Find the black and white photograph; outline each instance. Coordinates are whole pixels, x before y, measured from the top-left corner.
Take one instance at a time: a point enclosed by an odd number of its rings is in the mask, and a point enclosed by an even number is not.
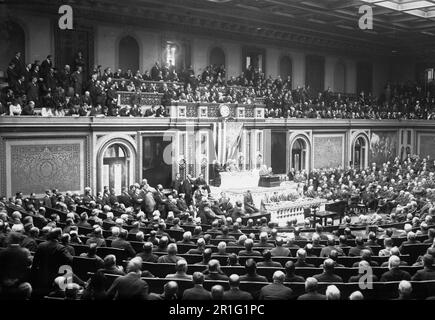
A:
[[[435,300],[435,0],[0,0],[0,303],[48,303],[56,305],[97,301],[105,304],[136,301],[134,306],[149,308],[167,319],[271,318],[278,309],[281,317],[298,306],[316,309],[317,300],[340,300],[334,306],[400,300]]]

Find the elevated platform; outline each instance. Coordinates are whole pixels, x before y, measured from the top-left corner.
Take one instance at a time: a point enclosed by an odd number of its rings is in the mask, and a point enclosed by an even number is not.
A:
[[[262,202],[267,202],[268,197],[269,199],[276,191],[278,194],[285,193],[289,193],[296,194],[296,184],[292,182],[283,182],[280,186],[274,187],[267,187],[251,186],[253,185],[246,186],[243,179],[238,180],[239,187],[229,185],[222,187],[210,187],[213,197],[219,198],[221,192],[225,192],[230,198],[234,202],[239,200],[243,203],[244,198],[244,194],[249,190],[251,192],[255,206],[260,210],[262,206]]]

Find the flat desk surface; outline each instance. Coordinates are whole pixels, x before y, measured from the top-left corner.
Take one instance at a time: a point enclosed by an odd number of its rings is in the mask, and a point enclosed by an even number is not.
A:
[[[322,218],[326,217],[330,217],[338,215],[340,215],[341,214],[337,212],[327,211],[320,211],[322,212],[317,212],[315,213],[316,217]],[[314,216],[314,213],[310,212],[311,213],[306,213],[307,216]]]

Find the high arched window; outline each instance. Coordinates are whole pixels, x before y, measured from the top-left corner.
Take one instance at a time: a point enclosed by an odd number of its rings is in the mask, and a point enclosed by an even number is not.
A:
[[[129,68],[133,74],[139,69],[140,52],[139,45],[136,39],[131,36],[125,36],[120,40],[119,45],[119,58],[118,67],[122,69],[125,73]]]
[[[305,140],[301,138],[297,138],[294,142],[292,146],[291,155],[291,168],[293,168],[297,171],[304,170],[308,170],[308,148],[307,144]]]
[[[334,74],[334,92],[336,92],[345,93],[346,87],[346,68],[344,63],[340,61],[335,65]]]
[[[366,168],[368,160],[368,156],[367,143],[366,139],[362,136],[359,136],[354,142],[352,158],[353,160],[353,164],[354,168],[361,169],[362,169]]]
[[[224,67],[226,62],[224,51],[221,48],[217,47],[214,47],[210,52],[210,64],[212,65],[219,66],[223,65]]]
[[[111,145],[105,150],[102,161],[103,162],[102,173],[102,182],[103,186],[107,186],[111,189],[115,189],[115,194],[121,194],[122,187],[128,187],[130,182],[129,180],[130,174],[130,163],[131,161],[129,152],[127,148],[121,144],[116,143]]]
[[[26,62],[25,55],[25,33],[23,29],[20,25],[15,22],[11,21],[0,22],[0,71],[3,71],[5,73],[10,62],[17,52],[21,52],[21,60]]]
[[[287,56],[283,56],[282,58],[281,56],[279,67],[279,73],[283,81],[285,81],[289,75],[291,80],[292,76],[292,62],[291,58]]]

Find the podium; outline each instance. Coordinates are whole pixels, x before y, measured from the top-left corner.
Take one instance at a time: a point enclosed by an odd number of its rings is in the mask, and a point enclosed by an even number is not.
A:
[[[281,180],[280,182],[280,177],[276,175],[263,175],[265,176],[260,176],[259,183],[258,187],[264,187],[268,188],[272,187],[276,187],[280,186]]]

